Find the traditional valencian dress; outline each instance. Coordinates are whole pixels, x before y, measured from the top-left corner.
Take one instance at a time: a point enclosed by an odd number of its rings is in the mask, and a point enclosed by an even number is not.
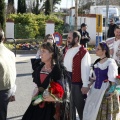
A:
[[[39,104],[35,106],[33,105],[33,101],[31,101],[31,103],[28,108],[24,115],[23,116],[22,120],[55,120],[54,116],[55,114],[55,103],[53,102],[44,102],[44,101]],[[42,68],[44,64],[39,64],[39,66],[35,68],[36,67],[32,67],[34,68],[33,77],[33,82],[35,82],[36,83],[39,90],[39,92],[35,95],[41,94],[43,93],[45,89],[47,89],[51,80],[58,83],[61,87],[62,86],[61,82],[60,78],[61,79],[60,69],[59,69],[57,65],[54,65],[54,66],[51,72],[49,73],[50,72],[41,71],[41,67]]]
[[[115,89],[113,97],[109,99],[106,98],[107,89],[108,90],[110,86],[110,81],[112,82],[116,82],[117,71],[117,67],[116,63],[113,59],[109,58],[108,59],[108,60],[103,63],[99,63],[99,62],[94,65],[95,82],[93,84],[88,94],[88,95],[85,106],[83,114],[83,120],[120,120],[118,119],[117,119],[117,115],[119,112],[119,96],[117,91]]]

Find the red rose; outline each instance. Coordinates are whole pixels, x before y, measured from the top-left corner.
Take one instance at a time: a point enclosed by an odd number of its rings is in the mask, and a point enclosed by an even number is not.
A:
[[[49,83],[51,84],[50,85],[49,89],[50,93],[57,95],[59,98],[62,98],[64,93],[64,89],[63,88],[59,83],[53,81]]]

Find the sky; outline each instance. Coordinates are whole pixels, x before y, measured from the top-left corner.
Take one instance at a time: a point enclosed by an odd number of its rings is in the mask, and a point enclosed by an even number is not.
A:
[[[73,7],[74,3],[75,4],[74,0],[61,0],[61,3],[60,7],[63,8],[68,8]]]
[[[59,8],[68,8],[73,7],[74,3],[75,5],[74,0],[61,0],[61,4],[56,6]],[[14,0],[15,4],[15,8],[17,8],[17,0]],[[8,0],[5,0],[6,4]]]

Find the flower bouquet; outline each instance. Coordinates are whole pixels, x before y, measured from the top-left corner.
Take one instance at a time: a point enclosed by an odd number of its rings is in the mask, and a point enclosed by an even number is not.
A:
[[[43,96],[47,96],[51,95],[56,101],[61,102],[62,102],[62,98],[64,94],[64,90],[60,84],[56,82],[52,81],[51,81],[47,89],[45,90],[44,90],[43,94],[41,94],[33,98],[32,100],[34,100],[33,105],[37,105],[42,102],[44,101]]]

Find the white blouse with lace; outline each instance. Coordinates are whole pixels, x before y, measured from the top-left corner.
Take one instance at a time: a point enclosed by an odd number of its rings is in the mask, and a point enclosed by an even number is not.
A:
[[[116,79],[115,79],[118,74],[118,70],[117,72],[118,67],[114,59],[110,58],[109,58],[103,63],[101,63],[99,62],[94,65],[94,68],[100,68],[102,70],[106,69],[108,66],[108,71],[107,76],[108,74],[108,80],[112,82],[116,82]],[[95,81],[96,77],[94,72],[93,70],[93,75],[94,75],[92,79],[94,79]],[[90,75],[90,77],[91,77],[91,76]]]

